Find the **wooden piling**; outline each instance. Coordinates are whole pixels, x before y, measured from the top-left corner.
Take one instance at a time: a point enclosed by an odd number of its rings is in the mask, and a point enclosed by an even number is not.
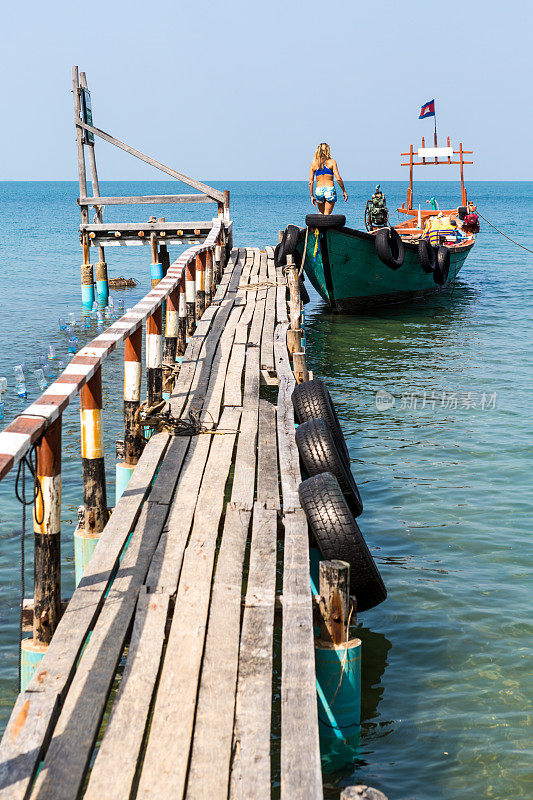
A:
[[[81,288],[82,306],[84,317],[91,313],[93,305],[95,299],[93,266],[90,261],[88,237],[84,234],[83,241],[83,263],[81,266]]]
[[[337,560],[324,560],[319,565],[320,619],[320,637],[325,641],[329,641],[336,645],[341,644],[349,640],[348,629],[348,622],[355,623],[355,619],[350,619],[350,595],[349,591],[350,571],[350,566],[348,562]]]
[[[170,257],[167,245],[161,244],[159,247],[159,260],[162,265],[163,271],[163,276],[166,276],[168,270],[170,266]]]
[[[213,283],[214,279],[213,260],[213,252],[211,249],[205,252],[205,306],[206,308],[210,306],[212,302],[213,292],[214,288]]]
[[[148,406],[152,406],[158,403],[162,400],[162,310],[161,305],[152,315],[147,318],[146,331],[146,355],[147,377],[147,398]]]
[[[60,543],[61,515],[61,445],[62,419],[60,415],[44,433],[36,448],[37,456],[37,475],[40,487],[34,506],[34,542],[35,546],[34,577],[33,643],[37,645],[48,645],[60,620],[61,612],[61,566]]]
[[[196,326],[196,276],[195,261],[191,259],[186,266],[185,280],[186,298],[187,325],[186,332],[188,337],[192,336]]]
[[[158,247],[156,235],[153,231],[150,235],[150,241],[152,258],[152,262],[150,266],[151,286],[153,289],[163,277],[163,266],[159,259]]]
[[[218,237],[217,242],[218,242],[214,249],[214,259],[215,263],[214,272],[214,279],[216,284],[218,284],[222,277],[223,268],[222,261],[222,248],[220,244],[220,237]]]
[[[137,417],[141,396],[142,362],[142,327],[138,327],[125,341],[124,366],[124,437],[125,465],[132,466],[137,464],[143,449],[143,441],[140,429],[137,423]]]
[[[90,534],[100,534],[103,530],[108,519],[104,455],[102,404],[102,393],[101,366],[98,366],[93,375],[80,390],[81,442],[81,449],[83,480],[83,491],[85,514],[85,533]]]
[[[198,253],[196,256],[196,319],[200,320],[205,310],[205,253]]]
[[[187,310],[186,297],[185,276],[183,273],[179,285],[178,316],[177,348],[176,346],[177,356],[183,356],[186,348],[187,326]]]
[[[178,330],[178,315],[179,291],[176,289],[169,294],[166,304],[166,318],[165,335],[163,357],[163,392],[166,399],[170,397],[173,385],[175,373]]]

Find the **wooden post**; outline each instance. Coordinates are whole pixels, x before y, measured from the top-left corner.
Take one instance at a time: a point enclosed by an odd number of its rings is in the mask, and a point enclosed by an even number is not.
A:
[[[178,318],[177,348],[177,355],[182,357],[185,352],[187,333],[187,309],[186,298],[185,275],[183,272],[179,284]]]
[[[293,370],[296,382],[299,384],[305,382],[309,380],[309,375],[306,363],[305,351],[300,352],[294,352],[292,357],[293,359]]]
[[[203,252],[196,255],[196,319],[200,320],[205,310],[205,253]]]
[[[85,532],[89,534],[101,534],[108,520],[104,455],[102,407],[102,395],[101,366],[98,366],[93,376],[82,388],[80,392],[81,418],[81,448],[83,479],[83,490],[85,514]]]
[[[214,250],[215,270],[215,283],[218,284],[222,277],[223,268],[222,261],[222,248],[220,242],[220,235],[217,239],[217,243]]]
[[[34,541],[35,545],[34,578],[33,643],[39,645],[48,645],[60,620],[61,612],[61,567],[60,544],[61,512],[61,443],[62,421],[61,415],[46,431],[37,445],[37,474],[41,490],[36,499],[34,509]]]
[[[302,307],[300,295],[299,276],[298,270],[294,262],[293,256],[289,255],[287,258],[287,267],[286,271],[289,290],[289,315],[290,325],[292,330],[297,330],[301,328],[302,311]]]
[[[142,365],[142,325],[125,340],[124,367],[124,434],[125,464],[129,466],[136,465],[142,453],[143,445],[143,439],[136,420],[137,413],[140,405],[141,393]]]
[[[387,800],[387,797],[380,791],[365,785],[358,785],[344,788],[341,794],[340,800]]]
[[[174,379],[174,372],[176,364],[176,357],[178,330],[178,289],[174,289],[169,295],[166,304],[166,316],[165,337],[163,359],[163,393],[168,400],[172,391]]]
[[[152,231],[150,235],[151,252],[152,256],[152,262],[150,267],[151,287],[154,288],[163,277],[163,266],[159,259],[157,240],[155,232]]]
[[[350,566],[348,562],[337,560],[326,560],[319,563],[319,583],[321,619],[320,624],[320,637],[325,641],[330,641],[336,646],[349,640],[348,626],[350,607]],[[350,622],[355,622],[354,618]]]
[[[411,143],[410,147],[409,158],[410,159],[409,164],[410,168],[409,175],[409,186],[407,192],[407,208],[410,209],[413,207],[413,146]]]
[[[81,291],[83,315],[86,316],[91,313],[95,297],[94,290],[94,284],[93,265],[89,263],[90,257],[89,253],[90,251],[88,237],[86,233],[83,236],[82,246],[83,248],[83,263],[81,266]]]
[[[159,260],[162,265],[163,271],[163,276],[166,276],[168,270],[170,266],[170,257],[168,251],[167,245],[161,244],[159,248]]]
[[[186,332],[188,337],[192,336],[196,326],[196,272],[195,261],[192,259],[187,262],[185,276],[186,302],[187,324]]]
[[[98,248],[99,254],[99,260],[96,265],[97,281],[97,290],[98,304],[100,308],[105,308],[108,302],[109,294],[109,290],[104,247],[100,245]],[[100,198],[99,184],[96,161],[94,141],[86,143],[93,193],[93,197]],[[85,72],[80,72],[80,79],[81,88],[89,90],[86,78]],[[96,208],[96,218],[98,223],[103,223],[102,207],[97,205]]]
[[[467,198],[466,191],[464,183],[464,171],[463,150],[462,141],[459,144],[460,168],[461,194],[461,204],[466,207],[467,202]]]
[[[205,252],[205,306],[206,308],[210,306],[212,302],[213,290],[213,280],[214,276],[213,265],[213,250],[211,248]]]
[[[158,403],[162,400],[162,310],[161,305],[152,315],[147,318],[146,333],[146,354],[147,376],[147,396],[148,406],[152,406]]]

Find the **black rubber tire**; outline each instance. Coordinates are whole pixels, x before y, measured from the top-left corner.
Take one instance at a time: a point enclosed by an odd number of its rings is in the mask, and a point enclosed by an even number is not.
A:
[[[377,254],[380,259],[385,265],[394,270],[398,269],[403,264],[405,252],[403,241],[397,231],[393,228],[385,228],[379,230],[376,235],[375,240],[375,246]]]
[[[306,226],[310,228],[326,229],[333,228],[343,228],[346,224],[346,217],[343,215],[334,215],[310,214],[305,217]]]
[[[274,264],[276,268],[283,266],[285,266],[285,262],[282,263],[280,259],[281,246],[281,242],[275,247],[274,252]]]
[[[301,483],[299,489],[299,498],[306,515],[310,531],[324,559],[347,561],[350,565],[350,591],[357,599],[357,612],[366,611],[378,605],[386,599],[387,593],[384,583],[361,532],[347,504],[337,480],[332,474],[322,473]]]
[[[280,264],[285,265],[287,256],[294,254],[299,237],[300,229],[294,225],[288,225],[283,236],[279,253]]]
[[[436,266],[433,275],[434,282],[440,286],[445,284],[448,278],[450,265],[450,251],[447,247],[440,245],[437,251],[437,257]]]
[[[458,208],[458,216],[461,221],[465,218],[468,212],[467,207],[463,206],[462,206]]]
[[[421,239],[418,243],[418,258],[423,271],[428,274],[433,273],[436,265],[436,251],[426,239]]]
[[[299,425],[295,434],[295,438],[303,468],[309,477],[326,472],[331,473],[336,477],[346,498],[354,517],[360,516],[363,510],[363,503],[356,483],[351,471],[346,465],[336,446],[331,430],[326,422],[322,419],[316,418]]]
[[[302,278],[303,277],[300,277],[299,284],[300,294],[301,300],[304,306],[310,302],[310,297],[308,293],[307,289]]]
[[[331,396],[324,381],[320,377],[297,385],[292,394],[292,400],[296,422],[301,424],[311,419],[321,418],[327,423],[331,431],[338,450],[348,468],[350,468],[350,457],[346,443]]]

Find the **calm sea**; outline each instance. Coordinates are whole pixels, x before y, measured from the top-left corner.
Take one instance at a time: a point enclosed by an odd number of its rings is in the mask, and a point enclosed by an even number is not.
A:
[[[364,644],[362,738],[331,755],[325,780],[327,797],[338,797],[339,787],[354,782],[377,786],[393,800],[503,800],[533,797],[531,733],[532,550],[531,474],[533,346],[532,310],[533,258],[482,223],[482,230],[453,290],[434,299],[365,316],[337,316],[328,312],[314,291],[307,309],[307,338],[312,370],[328,382],[342,422],[366,510],[359,521],[387,585],[390,598],[378,608],[359,616],[359,630]],[[40,393],[32,373],[50,343],[62,358],[67,354],[66,336],[57,325],[57,317],[80,309],[77,185],[70,182],[0,183],[2,233],[0,275],[0,376],[8,377],[4,424],[23,410],[25,403],[16,397],[13,366],[25,361],[30,401]],[[4,727],[16,694],[21,518],[12,476],[0,485],[0,728]],[[242,182],[219,185],[230,190],[236,245],[263,245],[277,242],[277,231],[291,222],[301,224],[309,208],[306,183]],[[470,183],[468,191],[481,213],[509,235],[533,249],[532,183]],[[73,590],[73,530],[81,493],[77,408],[72,408],[64,421],[63,591],[67,597]],[[137,289],[113,293],[131,307],[149,287],[149,250],[140,248],[108,248],[109,275],[135,277]],[[180,189],[168,182],[102,182],[102,194],[172,193]],[[349,203],[344,207],[350,227],[361,227],[364,205],[375,184],[348,183]],[[104,368],[106,406],[120,408],[122,361],[118,352]],[[456,183],[419,183],[416,203],[435,195],[442,207],[458,205]],[[114,499],[113,441],[121,435],[119,413],[106,416],[109,498]],[[105,208],[105,220],[147,219],[147,209]],[[390,209],[405,200],[403,183],[383,183]],[[201,205],[183,212],[189,219],[211,217],[215,207]],[[26,596],[31,594],[31,535],[27,535]],[[389,392],[388,409],[377,410],[376,392]],[[158,216],[176,219],[174,207],[159,207]],[[79,331],[80,346],[96,333]]]

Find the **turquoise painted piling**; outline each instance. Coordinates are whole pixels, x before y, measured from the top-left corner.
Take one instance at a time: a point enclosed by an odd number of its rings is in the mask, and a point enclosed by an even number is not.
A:
[[[75,583],[77,587],[81,579],[102,534],[90,534],[85,532],[85,530],[78,527],[74,534],[75,573]]]
[[[129,465],[123,462],[116,463],[116,492],[115,496],[117,504],[124,492],[132,475],[136,465]]]
[[[159,263],[152,263],[150,266],[150,273],[152,289],[160,280],[164,279],[163,278],[163,264]]]
[[[331,739],[341,742],[359,737],[361,721],[361,641],[355,638],[338,644],[315,635],[315,665],[321,750],[323,754],[329,751]],[[317,588],[319,581],[320,563],[323,559],[318,549],[310,547],[310,580],[312,593],[316,597],[320,594]],[[316,626],[315,634],[320,633]]]
[[[89,263],[84,263],[81,267],[81,294],[83,315],[87,317],[91,313],[95,297],[94,290],[93,265]]]
[[[315,643],[315,664],[318,701],[319,732],[322,737],[344,740],[358,734],[361,722],[361,643],[359,639],[353,639],[341,645],[337,645],[317,639]]]
[[[46,651],[48,646],[34,642],[33,638],[24,638],[21,643],[21,684],[20,691],[24,693]]]
[[[104,309],[108,306],[109,293],[109,289],[107,271],[107,266],[106,262],[102,260],[95,264],[96,282],[96,298],[99,309]]]

